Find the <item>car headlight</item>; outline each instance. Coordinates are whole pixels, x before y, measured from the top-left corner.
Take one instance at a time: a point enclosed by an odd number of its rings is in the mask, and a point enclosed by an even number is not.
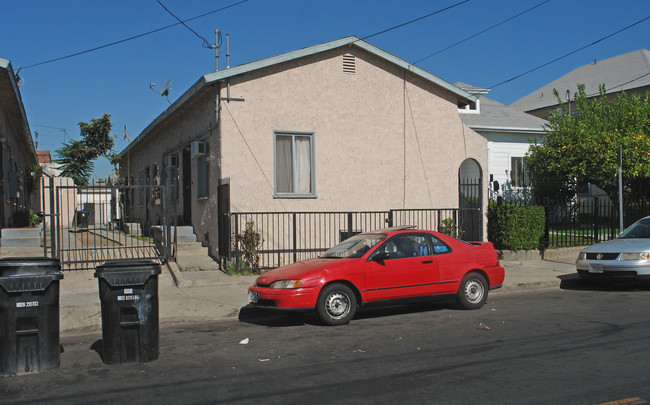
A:
[[[302,284],[302,280],[296,279],[298,280],[281,280],[271,283],[270,288],[277,289],[293,289],[300,288]]]
[[[645,251],[647,252],[640,252],[622,253],[619,260],[646,260],[650,259],[650,252]]]
[[[579,253],[577,260],[586,260],[586,252],[583,251]]]

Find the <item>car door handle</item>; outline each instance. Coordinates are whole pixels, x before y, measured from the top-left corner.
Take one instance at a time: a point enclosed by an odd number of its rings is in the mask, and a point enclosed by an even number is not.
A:
[[[427,261],[423,261],[420,263],[424,264],[428,264],[433,263],[433,260],[425,260]]]

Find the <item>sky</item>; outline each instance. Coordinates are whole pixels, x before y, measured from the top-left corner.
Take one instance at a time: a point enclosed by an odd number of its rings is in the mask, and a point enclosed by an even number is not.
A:
[[[32,135],[38,132],[38,150],[51,150],[53,158],[64,143],[79,138],[79,124],[110,113],[116,151],[121,151],[170,104],[149,87],[152,82],[158,90],[171,79],[169,99],[173,102],[203,76],[215,70],[215,50],[204,47],[204,39],[211,45],[215,43],[215,29],[222,32],[219,69],[226,69],[226,33],[229,37],[230,67],[354,35],[410,63],[437,53],[415,65],[451,83],[460,81],[473,86],[492,89],[487,97],[505,104],[510,104],[580,66],[650,46],[650,19],[590,46],[588,45],[650,16],[650,3],[646,0],[353,0],[115,0],[108,1],[86,0],[0,0],[0,57],[10,61],[15,71],[20,67],[21,93]],[[173,27],[91,52],[49,63],[45,62],[144,34],[179,22],[160,3],[181,20],[222,9],[218,12]],[[105,159],[101,158],[95,164],[94,179],[106,179],[113,169]],[[506,83],[500,83],[577,50],[574,54]],[[534,9],[478,35],[474,35],[538,5]],[[447,10],[399,27],[404,24],[443,9]],[[438,52],[469,37],[471,38],[442,52]]]

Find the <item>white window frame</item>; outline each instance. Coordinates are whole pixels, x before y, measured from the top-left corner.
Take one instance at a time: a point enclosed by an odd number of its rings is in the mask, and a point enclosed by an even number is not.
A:
[[[474,104],[474,108],[472,108],[472,104],[473,103],[467,104],[461,108],[460,106],[458,109],[459,113],[474,114],[480,114],[480,99],[477,99],[473,104]]]
[[[274,198],[317,198],[315,179],[316,179],[315,150],[315,132],[277,131],[274,131],[273,145],[274,171]],[[293,172],[296,173],[296,154],[295,141],[297,137],[308,137],[310,141],[310,178],[311,192],[307,193],[283,192],[278,192],[278,184],[277,161],[278,157],[277,144],[277,140],[280,136],[292,138],[292,162]],[[292,190],[296,189],[297,176],[293,176]]]

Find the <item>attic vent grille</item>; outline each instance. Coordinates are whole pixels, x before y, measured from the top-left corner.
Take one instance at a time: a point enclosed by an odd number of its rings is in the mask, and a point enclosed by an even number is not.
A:
[[[343,57],[343,72],[346,73],[351,74],[355,74],[356,72],[356,63],[355,56],[350,54],[344,54]]]

